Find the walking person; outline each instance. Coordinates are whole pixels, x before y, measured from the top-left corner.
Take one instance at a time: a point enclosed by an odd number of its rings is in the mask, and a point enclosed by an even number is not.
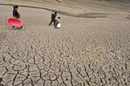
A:
[[[55,21],[57,16],[57,11],[55,11],[55,12],[51,14],[51,20],[49,24],[49,26],[53,24],[54,25],[55,25]]]
[[[15,5],[13,7],[13,17],[18,18],[20,18],[20,15],[18,11],[18,7],[19,6]]]

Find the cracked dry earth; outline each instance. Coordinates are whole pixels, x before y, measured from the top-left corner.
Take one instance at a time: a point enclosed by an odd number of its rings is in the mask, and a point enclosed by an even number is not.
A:
[[[54,29],[51,27],[49,27],[47,22],[49,20],[47,15],[51,14],[47,11],[42,11],[34,9],[21,8],[20,13],[24,10],[24,14],[22,14],[22,18],[26,23],[24,30],[11,30],[7,29],[0,32],[0,76],[3,80],[0,84],[1,85],[1,83],[5,86],[130,86],[130,31],[129,29],[130,25],[130,21],[126,18],[127,14],[113,15],[100,19],[90,18],[91,19],[85,18],[77,18],[66,16],[62,16],[63,23],[62,29]],[[5,24],[6,20],[6,17],[10,16],[8,8],[4,8],[3,12],[4,17],[2,17],[4,21],[1,22],[1,24]],[[67,21],[72,21],[70,22]],[[4,29],[6,28],[1,28]]]
[[[48,36],[42,38],[44,39],[38,39],[38,33],[37,35],[33,33],[31,34],[26,31],[22,31],[20,32],[16,30],[16,31],[12,30],[14,31],[9,31],[0,33],[0,71],[0,75],[3,79],[2,83],[6,86],[129,86],[130,84],[130,72],[128,63],[130,62],[128,44],[127,44],[130,40],[127,40],[130,38],[124,39],[120,33],[111,36],[111,38],[104,40],[105,42],[104,47],[99,45],[97,40],[92,39],[91,40],[89,36],[85,38],[79,39],[77,40],[79,41],[74,40],[72,36],[63,34],[61,35],[55,36],[57,35],[51,34],[54,36]],[[126,37],[130,37],[128,33]],[[124,42],[126,43],[121,43]]]

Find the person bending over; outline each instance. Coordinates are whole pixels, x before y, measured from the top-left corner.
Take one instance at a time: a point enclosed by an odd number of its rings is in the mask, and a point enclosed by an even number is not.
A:
[[[18,18],[20,18],[20,15],[18,11],[18,7],[19,6],[15,5],[13,7],[13,17]]]

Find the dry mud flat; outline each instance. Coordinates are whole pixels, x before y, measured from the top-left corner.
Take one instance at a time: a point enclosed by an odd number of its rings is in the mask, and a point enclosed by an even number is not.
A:
[[[130,86],[130,33],[129,26],[130,28],[129,14],[114,14],[109,15],[98,13],[82,14],[78,16],[79,18],[64,16],[62,16],[63,24],[63,29],[52,29],[52,27],[48,27],[48,23],[49,19],[48,19],[50,12],[33,9],[24,8],[20,8],[20,13],[25,12],[22,14],[22,18],[26,23],[25,30],[8,30],[8,29],[1,31],[0,32],[0,75],[3,79],[2,83],[6,86]],[[10,16],[11,9],[7,7],[1,7],[2,11],[1,15],[3,16],[2,19],[4,21],[0,21],[0,23],[4,25],[6,21],[6,18]],[[72,21],[70,22],[67,21]]]
[[[17,31],[8,31],[0,33],[0,70],[1,74],[0,75],[3,79],[2,83],[6,86],[129,86],[130,84],[130,71],[129,67],[130,57],[130,48],[129,50],[130,35],[127,31],[125,35],[119,33],[115,34],[111,34],[113,35],[107,39],[104,39],[104,44],[100,45],[96,39],[92,38],[90,38],[88,34],[84,39],[81,35],[78,39],[79,40],[74,39],[71,35],[67,34],[61,34],[50,36],[49,35],[43,36],[42,41],[36,34],[27,32],[27,31],[20,32],[16,30]],[[85,36],[86,33],[82,35]]]

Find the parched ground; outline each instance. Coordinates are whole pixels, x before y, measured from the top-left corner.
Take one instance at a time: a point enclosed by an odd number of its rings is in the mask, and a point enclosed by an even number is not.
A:
[[[114,9],[107,9],[110,11],[100,10],[95,8],[94,13],[91,8],[91,10],[87,12],[82,12],[78,14],[79,10],[75,10],[73,7],[69,8],[63,6],[64,9],[62,14],[58,14],[61,16],[62,29],[56,29],[52,26],[47,26],[50,20],[50,16],[51,12],[42,9],[28,8],[24,7],[20,7],[19,11],[21,14],[21,19],[25,22],[24,29],[20,30],[12,30],[7,26],[6,21],[8,17],[12,16],[11,11],[12,13],[12,8],[9,6],[0,5],[0,23],[1,27],[0,32],[0,76],[3,80],[2,83],[6,86],[130,86],[130,15],[128,11],[122,10],[118,10],[113,12]],[[71,14],[70,9],[74,9]],[[50,5],[50,8],[53,7],[53,5]],[[64,12],[69,13],[69,14],[64,14]]]

